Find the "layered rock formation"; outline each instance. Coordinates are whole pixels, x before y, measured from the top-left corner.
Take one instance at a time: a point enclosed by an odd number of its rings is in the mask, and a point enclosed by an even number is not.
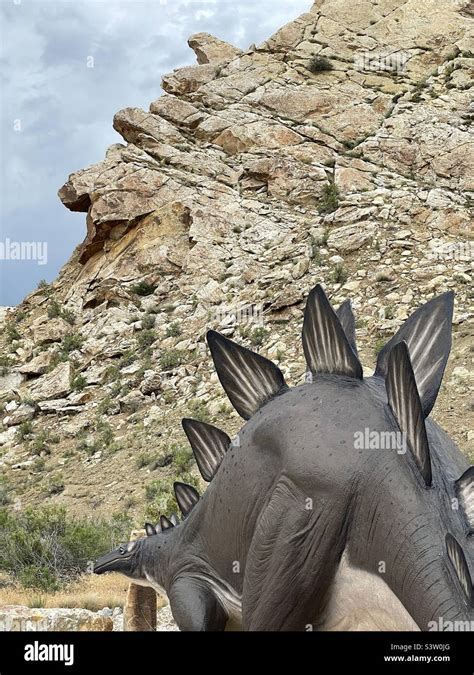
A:
[[[0,385],[4,430],[0,435],[11,500],[37,503],[39,494],[64,503],[73,511],[93,510],[143,512],[144,487],[153,479],[173,476],[185,466],[176,453],[184,439],[179,430],[179,416],[198,414],[232,432],[240,425],[213,376],[203,336],[212,327],[277,361],[291,384],[302,382],[304,363],[299,337],[305,295],[316,282],[324,283],[335,304],[351,296],[357,316],[360,351],[367,370],[374,366],[375,351],[422,301],[451,288],[456,291],[454,347],[445,387],[433,415],[472,453],[472,303],[472,245],[468,244],[472,221],[473,160],[472,121],[472,14],[468,0],[379,0],[351,3],[341,0],[318,0],[308,11],[261,44],[242,51],[205,33],[189,38],[198,63],[163,76],[164,93],[145,111],[130,107],[117,113],[112,124],[125,141],[110,147],[101,163],[72,174],[58,193],[67,209],[86,212],[87,236],[53,284],[30,295],[5,323],[4,339],[10,353]],[[63,489],[51,490],[51,475]]]

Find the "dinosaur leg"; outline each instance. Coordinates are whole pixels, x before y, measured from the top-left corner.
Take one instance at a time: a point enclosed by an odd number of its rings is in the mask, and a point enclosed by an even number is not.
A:
[[[169,593],[169,597],[172,614],[181,631],[224,631],[228,619],[228,616],[221,604],[210,589],[201,582],[191,578],[180,578],[173,584]]]
[[[288,479],[281,479],[275,488],[268,504],[260,516],[250,548],[246,566],[242,600],[243,630],[257,631],[312,630],[316,624],[327,599],[327,594],[343,549],[342,517],[339,509],[325,500],[321,500],[313,505]]]

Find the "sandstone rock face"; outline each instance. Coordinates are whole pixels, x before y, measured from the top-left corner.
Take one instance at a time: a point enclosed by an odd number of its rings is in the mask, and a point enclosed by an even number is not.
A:
[[[470,350],[472,341],[472,158],[472,19],[469,0],[385,0],[372,1],[320,0],[260,45],[241,50],[205,33],[189,38],[198,62],[163,76],[164,95],[150,91],[150,110],[127,107],[116,114],[113,124],[124,141],[109,147],[102,162],[71,174],[58,194],[68,209],[85,213],[85,238],[53,284],[30,295],[18,309],[7,312],[0,338],[5,363],[0,371],[0,419],[31,413],[23,406],[33,405],[35,413],[29,424],[2,428],[0,461],[10,483],[12,501],[17,490],[24,505],[58,499],[74,513],[128,512],[140,522],[147,507],[144,490],[155,481],[172,481],[188,464],[179,418],[198,416],[234,434],[240,426],[211,367],[204,336],[210,327],[275,360],[291,385],[303,382],[305,367],[299,336],[305,298],[312,285],[323,283],[335,307],[350,296],[357,316],[357,339],[365,374],[373,372],[376,347],[388,339],[411,312],[433,296],[452,289],[456,292],[452,357],[433,415],[474,459]],[[60,472],[66,489],[59,495],[45,497],[45,476]],[[37,469],[35,446],[52,437],[43,476]],[[68,314],[47,318],[53,300]]]
[[[19,366],[18,371],[28,376],[42,375],[46,373],[50,364],[50,354],[47,352],[41,352],[35,357],[29,361]]]
[[[34,399],[38,400],[58,398],[70,392],[70,388],[72,376],[72,369],[70,363],[61,363],[50,373],[39,378],[34,384],[30,386],[29,390]]]
[[[19,387],[26,379],[25,375],[19,372],[13,372],[0,376],[0,395],[3,393],[7,393],[12,391]]]
[[[197,33],[188,38],[188,43],[195,53],[197,58],[198,64],[218,64],[231,61],[242,53],[241,50],[237,49],[231,45],[207,33]]]
[[[373,222],[367,221],[363,221],[357,224],[344,226],[331,231],[327,243],[329,248],[334,248],[339,251],[344,252],[356,251],[366,244],[372,241],[376,231],[376,226]]]
[[[36,326],[34,327],[33,334],[33,339],[36,344],[43,344],[62,341],[60,340],[71,331],[71,327],[63,318],[56,318],[41,322]]]

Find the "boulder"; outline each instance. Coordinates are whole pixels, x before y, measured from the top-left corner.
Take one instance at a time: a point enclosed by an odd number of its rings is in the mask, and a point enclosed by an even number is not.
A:
[[[237,57],[242,53],[240,49],[234,47],[228,43],[204,32],[193,34],[188,40],[188,44],[195,53],[197,58],[198,64],[220,64],[231,60]]]
[[[113,630],[113,621],[111,617],[106,617],[86,609],[34,608],[12,605],[5,605],[0,608],[0,631],[55,631],[90,631],[109,632]]]
[[[20,372],[12,372],[2,376],[0,376],[0,395],[7,394],[12,391],[16,389],[26,380],[26,376]]]
[[[26,404],[22,404],[15,410],[10,413],[7,417],[3,419],[4,426],[9,427],[18,425],[24,422],[29,421],[33,419],[36,413],[36,407],[31,405]]]
[[[147,395],[159,392],[162,387],[162,383],[161,376],[157,373],[153,373],[153,374],[146,376],[142,383],[140,384],[139,388],[142,394]]]
[[[23,364],[18,367],[18,372],[22,373],[28,376],[33,376],[45,374],[47,372],[51,359],[51,355],[48,351],[43,351],[37,356],[33,358],[29,361]]]
[[[29,388],[29,395],[36,400],[44,400],[60,398],[66,395],[70,392],[70,388],[72,376],[72,368],[70,362],[61,363],[50,373],[39,378]]]
[[[328,247],[343,252],[351,252],[359,249],[373,240],[376,229],[376,223],[368,221],[363,221],[355,224],[341,227],[331,231],[328,237],[327,243]]]
[[[36,345],[48,344],[49,343],[60,342],[67,334],[71,332],[71,325],[60,317],[47,320],[43,320],[39,323],[33,326],[33,339]]]

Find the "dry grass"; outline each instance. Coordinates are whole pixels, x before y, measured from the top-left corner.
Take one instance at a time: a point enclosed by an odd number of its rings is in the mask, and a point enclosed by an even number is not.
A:
[[[128,584],[127,579],[118,574],[110,574],[102,576],[88,574],[82,576],[78,581],[68,585],[65,589],[52,593],[44,593],[32,590],[24,589],[15,585],[0,586],[0,606],[7,605],[21,605],[31,607],[64,608],[82,608],[96,611],[105,607],[123,607],[125,601]]]

